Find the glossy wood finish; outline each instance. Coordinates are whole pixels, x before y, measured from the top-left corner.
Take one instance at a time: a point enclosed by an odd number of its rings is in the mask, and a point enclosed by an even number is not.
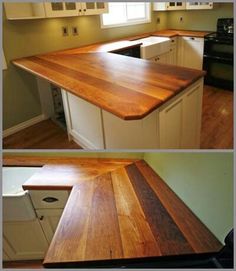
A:
[[[233,113],[233,99],[234,93],[231,91],[223,90],[210,86],[204,86],[203,101],[202,121],[201,140],[201,149],[233,149],[233,130],[234,126]]]
[[[203,38],[207,35],[211,33],[211,31],[198,31],[186,30],[182,30],[166,29],[168,30],[163,30],[152,33],[152,35],[158,36],[169,37],[181,36],[194,37]]]
[[[123,119],[127,120],[142,119],[165,102],[183,90],[206,74],[202,71],[195,70],[169,65],[153,63],[147,60],[133,58],[104,52],[117,50],[119,48],[127,48],[129,43],[131,47],[138,43],[126,40],[107,44],[98,44],[71,50],[67,50],[41,55],[24,58],[12,61],[15,65],[58,86],[87,101]]]
[[[48,251],[44,260],[44,267],[64,267],[71,262],[74,267],[86,262],[87,266],[97,261],[117,261],[124,259],[143,258],[153,256],[160,257],[162,256],[188,254],[218,251],[223,246],[191,211],[145,162],[141,160],[105,173],[92,179],[75,184],[73,188]]]
[[[81,147],[73,141],[69,141],[68,138],[67,132],[50,120],[46,120],[24,129],[14,134],[7,137],[3,138],[3,148],[6,149],[50,149],[80,149]]]

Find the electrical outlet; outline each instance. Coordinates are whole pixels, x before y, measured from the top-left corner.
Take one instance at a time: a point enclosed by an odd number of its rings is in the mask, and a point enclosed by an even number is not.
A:
[[[160,24],[160,17],[157,17],[157,21],[156,19],[157,24]]]
[[[78,35],[78,29],[75,25],[75,27],[72,27],[72,34],[75,35],[73,36]]]
[[[62,28],[62,35],[64,36],[68,36],[69,35],[68,32],[68,27],[64,26]]]

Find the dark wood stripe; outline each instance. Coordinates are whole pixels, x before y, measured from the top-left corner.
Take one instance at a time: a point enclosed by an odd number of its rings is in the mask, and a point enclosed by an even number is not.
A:
[[[135,164],[126,166],[126,170],[132,184],[142,207],[150,226],[155,237],[157,241],[161,251],[163,255],[171,255],[189,253],[193,252],[192,248],[180,230],[164,207],[161,202],[138,169]]]

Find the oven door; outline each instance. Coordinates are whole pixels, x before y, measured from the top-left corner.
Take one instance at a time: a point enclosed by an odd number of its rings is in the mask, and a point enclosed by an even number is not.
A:
[[[233,90],[233,84],[234,86],[233,79],[233,57],[231,58],[227,58],[212,56],[204,56],[204,61],[203,68],[207,73],[205,77],[204,82],[205,84],[210,85],[221,88],[231,90]]]
[[[217,56],[224,55],[233,55],[234,51],[234,48],[232,40],[225,40],[211,39],[205,38],[204,43],[204,55],[213,55]]]

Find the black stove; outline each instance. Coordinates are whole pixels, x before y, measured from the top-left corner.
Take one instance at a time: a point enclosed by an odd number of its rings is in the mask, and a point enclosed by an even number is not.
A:
[[[229,90],[233,90],[233,60],[234,56],[233,37],[233,32],[234,28],[233,18],[220,18],[217,22],[217,32],[211,33],[204,38],[204,60],[203,67],[207,73],[205,77],[205,84],[206,84]]]

